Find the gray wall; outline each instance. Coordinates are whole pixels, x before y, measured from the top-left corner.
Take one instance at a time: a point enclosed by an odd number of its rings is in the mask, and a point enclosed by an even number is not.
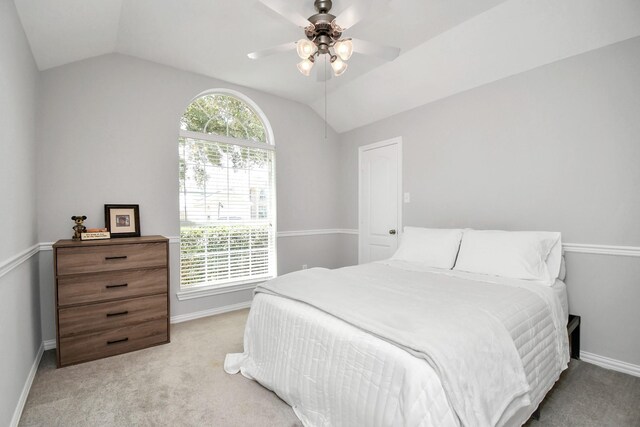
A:
[[[279,231],[310,229],[335,228],[338,221],[337,197],[339,172],[337,136],[330,128],[324,139],[324,121],[307,106],[277,97],[210,78],[122,55],[111,54],[41,72],[40,115],[38,122],[39,153],[37,163],[41,178],[38,183],[39,238],[42,242],[71,237],[72,214],[86,214],[88,226],[102,226],[104,222],[103,204],[108,203],[139,203],[140,207],[142,234],[179,235],[178,196],[178,160],[177,139],[179,119],[192,98],[208,89],[225,88],[238,90],[256,102],[270,121],[275,137]],[[278,239],[279,274],[299,269],[302,264],[336,266],[335,252],[329,243],[315,236]],[[245,291],[180,302],[174,297],[178,289],[178,244],[172,244],[172,316],[248,301],[252,292]],[[45,340],[54,338],[53,312],[47,309],[53,302],[52,253],[41,252]],[[310,250],[316,241],[322,241],[318,250]]]
[[[403,168],[404,191],[411,193],[411,203],[404,205],[404,224],[420,226],[562,231],[564,242],[596,244],[640,246],[640,166],[640,38],[636,38],[543,67],[441,100],[341,135],[342,181],[341,228],[357,228],[357,147],[397,136],[403,136]],[[583,350],[635,364],[640,364],[640,287],[638,283],[640,258],[621,259],[609,256],[570,254],[567,258],[567,281],[571,311],[583,316]],[[351,250],[357,251],[355,238]]]
[[[1,197],[6,201],[0,213],[0,264],[36,243],[71,237],[71,214],[88,214],[88,226],[102,225],[104,203],[140,203],[143,234],[178,235],[177,136],[179,118],[190,99],[206,89],[233,88],[252,98],[268,116],[276,136],[277,158],[278,230],[357,228],[357,146],[397,136],[404,138],[404,186],[412,195],[412,203],[404,206],[404,224],[446,227],[559,230],[569,242],[640,246],[640,168],[636,167],[640,154],[640,39],[633,39],[481,87],[339,136],[331,130],[325,140],[322,119],[303,105],[232,84],[121,55],[108,55],[49,70],[39,76],[11,0],[0,0],[0,125],[3,130],[0,158]],[[583,350],[640,365],[640,315],[635,307],[640,299],[638,259],[572,253],[567,255],[569,296],[572,311],[583,316]],[[5,350],[0,357],[0,425],[9,423],[40,342],[55,338],[51,250],[42,252],[0,278],[0,322],[6,326],[0,334]],[[297,269],[302,265],[334,267],[356,263],[357,236],[338,234],[278,239],[278,267],[281,274]],[[172,316],[250,300],[250,290],[181,302],[174,297],[178,289],[178,245],[171,244]]]
[[[307,264],[308,268],[317,267],[336,268],[348,265],[357,264],[357,260],[350,257],[350,251],[346,253],[343,249],[345,247],[344,240],[350,237],[342,234],[328,234],[309,236],[304,238],[304,245],[300,245],[301,237],[282,237],[278,239],[278,250],[289,255],[279,258],[279,271],[284,272],[299,270],[303,264]]]
[[[0,139],[0,197],[3,202],[0,211],[0,265],[37,243],[36,234],[35,135],[34,130],[38,73],[12,1],[0,0],[0,128],[2,132]],[[41,343],[37,257],[32,257],[0,277],[0,338],[3,350],[0,354],[0,425],[9,425],[28,375]]]

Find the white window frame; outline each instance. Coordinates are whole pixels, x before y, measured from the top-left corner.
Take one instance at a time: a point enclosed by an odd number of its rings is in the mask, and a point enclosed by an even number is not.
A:
[[[234,97],[248,105],[258,116],[263,124],[266,135],[266,142],[259,142],[239,138],[235,138],[219,135],[214,135],[179,129],[179,138],[186,138],[226,144],[271,151],[274,151],[273,167],[272,192],[273,196],[272,200],[273,242],[273,256],[272,260],[274,275],[277,276],[277,208],[275,142],[272,128],[269,121],[264,113],[253,100],[238,91],[222,88],[218,88],[202,92],[189,101],[188,106],[200,98],[207,95],[222,95]],[[252,278],[243,279],[219,285],[206,285],[189,288],[183,288],[179,282],[178,300],[185,300],[222,294],[232,292],[252,289],[267,279]],[[179,253],[179,269],[181,265],[180,261],[181,253]],[[181,276],[179,272],[179,280]]]

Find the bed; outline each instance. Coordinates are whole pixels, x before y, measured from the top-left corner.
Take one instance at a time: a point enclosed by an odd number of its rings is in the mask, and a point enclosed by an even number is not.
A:
[[[502,426],[521,425],[531,416],[567,365],[569,358],[566,324],[568,314],[565,284],[556,277],[544,286],[535,281],[432,266],[403,256],[389,260],[333,270],[315,268],[281,276],[258,287],[245,329],[244,352],[226,355],[225,369],[229,374],[238,372],[272,390],[288,403],[305,426]],[[453,261],[446,258],[445,267],[460,256],[456,247]],[[429,258],[428,251],[421,251],[420,259]],[[549,256],[548,248],[542,248],[545,258]]]

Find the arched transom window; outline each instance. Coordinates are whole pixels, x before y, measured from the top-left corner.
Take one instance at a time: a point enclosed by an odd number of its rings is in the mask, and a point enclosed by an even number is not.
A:
[[[180,168],[179,172],[180,206],[180,239],[181,289],[189,289],[205,286],[220,286],[251,282],[275,276],[276,272],[275,228],[275,151],[268,122],[253,103],[239,94],[216,92],[197,97],[187,108],[181,120],[179,143]]]

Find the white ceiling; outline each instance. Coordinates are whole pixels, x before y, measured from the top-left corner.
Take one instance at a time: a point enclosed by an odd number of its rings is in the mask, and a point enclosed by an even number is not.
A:
[[[640,35],[640,0],[386,0],[387,7],[372,11],[367,18],[347,31],[346,35],[402,48],[401,56],[389,64],[376,58],[354,55],[345,74],[328,82],[329,124],[340,133],[456,93],[571,56]],[[118,52],[250,87],[310,105],[322,115],[324,111],[324,84],[298,73],[295,65],[299,60],[293,51],[254,61],[246,57],[247,53],[302,38],[302,31],[255,0],[55,0],[14,0],[38,66],[42,70],[107,53]],[[314,14],[313,0],[290,0],[291,7],[305,16]],[[334,0],[334,14],[357,0]]]

